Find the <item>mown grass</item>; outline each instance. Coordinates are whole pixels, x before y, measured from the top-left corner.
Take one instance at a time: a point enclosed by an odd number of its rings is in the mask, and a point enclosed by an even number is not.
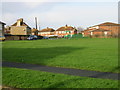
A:
[[[118,88],[118,81],[116,80],[103,79],[99,79],[83,77],[74,76],[61,74],[49,73],[48,72],[34,71],[25,69],[9,68],[5,67],[1,69],[3,69],[3,75],[2,75],[3,77],[2,82],[4,86],[7,86],[15,88]]]
[[[117,73],[119,72],[118,61],[118,39],[112,38],[93,38],[95,39],[87,38],[81,39],[83,38],[79,39],[67,39],[49,40],[43,40],[25,41],[6,41],[2,43],[3,47],[3,61],[9,61],[25,63],[39,64],[51,66],[61,67],[74,68],[79,69],[92,70],[106,72],[113,72]]]

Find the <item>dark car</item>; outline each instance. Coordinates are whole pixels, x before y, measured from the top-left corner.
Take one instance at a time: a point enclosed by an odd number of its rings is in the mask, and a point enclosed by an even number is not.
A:
[[[38,36],[37,35],[38,39],[43,39],[43,36]]]
[[[49,39],[49,37],[44,36],[43,39]]]
[[[38,38],[39,37],[35,35],[31,35],[26,39],[31,40],[37,40]]]

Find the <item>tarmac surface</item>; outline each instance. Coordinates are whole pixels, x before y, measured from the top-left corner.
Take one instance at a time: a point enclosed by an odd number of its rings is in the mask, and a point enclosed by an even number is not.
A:
[[[31,64],[19,63],[13,62],[9,62],[3,61],[2,63],[2,67],[10,67],[17,68],[28,69],[42,71],[46,72],[59,73],[70,75],[78,76],[85,77],[97,78],[108,79],[118,80],[119,78],[118,77],[118,73],[104,72],[93,71],[85,70],[76,69],[68,68],[57,67],[47,66],[41,65]]]

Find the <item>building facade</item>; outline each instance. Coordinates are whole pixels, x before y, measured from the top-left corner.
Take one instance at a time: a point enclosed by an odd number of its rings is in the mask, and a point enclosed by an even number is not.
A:
[[[61,27],[56,30],[54,34],[55,35],[59,36],[57,37],[62,37],[67,35],[71,35],[71,36],[75,34],[77,34],[77,32],[76,28],[75,28],[71,26],[66,25],[66,26]]]
[[[6,34],[10,34],[10,31],[11,27],[10,26],[6,26],[4,30],[5,35]]]
[[[38,35],[38,32],[40,32],[36,29],[34,28],[31,30],[33,36],[34,35]]]
[[[105,23],[104,23],[90,27],[83,31],[82,32],[83,36],[86,37],[118,37],[119,34],[120,24],[108,22],[107,22]]]
[[[55,30],[51,28],[46,27],[48,28],[43,29],[40,31],[38,33],[39,36],[44,36],[49,37],[55,34],[54,33]]]
[[[4,27],[6,24],[0,21],[0,36],[4,36],[4,30],[5,28]]]
[[[18,19],[17,22],[12,25],[11,24],[10,33],[12,35],[31,35],[31,28],[24,22],[23,21],[22,17],[21,19]]]

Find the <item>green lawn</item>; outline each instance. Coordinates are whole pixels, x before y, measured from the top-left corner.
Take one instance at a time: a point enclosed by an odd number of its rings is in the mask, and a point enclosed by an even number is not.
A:
[[[61,74],[49,73],[47,72],[35,71],[23,69],[11,68],[4,68],[6,67],[2,68],[3,70],[3,75],[2,75],[3,77],[2,82],[4,86],[8,86],[16,88],[118,88],[118,81],[116,80],[103,79],[99,79],[83,77],[74,76]]]
[[[6,41],[2,43],[3,47],[3,61],[9,61],[26,63],[39,64],[51,66],[61,67],[74,68],[87,70],[91,70],[107,72],[113,72],[117,73],[119,72],[118,61],[118,39],[112,38],[105,39],[103,38],[93,38],[95,39],[88,38],[84,38],[82,39],[68,39],[50,40],[43,40],[25,41]]]

